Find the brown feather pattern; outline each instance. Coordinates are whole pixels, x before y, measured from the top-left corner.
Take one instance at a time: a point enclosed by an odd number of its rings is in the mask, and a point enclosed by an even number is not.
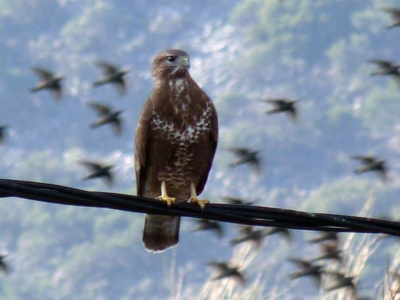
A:
[[[196,188],[196,193],[200,194],[203,190],[211,167],[218,140],[218,126],[216,110],[211,100],[189,75],[189,57],[187,53],[181,50],[173,49],[159,53],[153,62],[152,73],[154,80],[153,92],[144,105],[137,130],[135,144],[135,164],[138,195],[157,199],[161,194],[161,183],[165,182],[168,196],[175,197],[177,202],[187,201],[190,196],[190,187],[192,183]],[[143,240],[147,249],[151,251],[161,251],[176,244],[179,236],[179,217],[153,216],[146,218]]]

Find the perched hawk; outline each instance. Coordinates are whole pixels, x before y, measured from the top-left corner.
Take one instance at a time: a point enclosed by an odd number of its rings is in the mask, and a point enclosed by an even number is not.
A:
[[[137,191],[139,196],[154,198],[164,201],[169,205],[174,202],[184,202],[189,200],[198,203],[202,208],[205,201],[201,201],[196,197],[203,191],[211,167],[218,140],[218,124],[216,111],[211,100],[189,75],[189,55],[185,52],[176,48],[159,53],[155,58],[152,65],[153,87],[153,92],[144,104],[137,129],[135,141],[135,164]],[[154,252],[162,251],[177,244],[179,239],[179,230],[180,216],[146,215],[143,236],[143,242],[147,250]]]

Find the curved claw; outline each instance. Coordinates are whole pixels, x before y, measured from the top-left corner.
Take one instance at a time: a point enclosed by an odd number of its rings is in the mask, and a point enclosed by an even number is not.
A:
[[[161,196],[157,197],[157,200],[160,200],[166,202],[169,207],[173,202],[174,204],[176,199],[177,198],[168,196],[166,189],[166,186],[164,181],[162,181],[161,188]]]
[[[193,183],[191,183],[191,196],[189,200],[192,203],[197,203],[201,208],[202,210],[205,206],[205,204],[211,202],[207,199],[199,199],[197,196],[196,190]]]

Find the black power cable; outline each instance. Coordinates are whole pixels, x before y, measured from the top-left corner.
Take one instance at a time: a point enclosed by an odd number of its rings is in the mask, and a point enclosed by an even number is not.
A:
[[[291,229],[321,231],[377,233],[400,236],[400,223],[391,221],[376,219],[343,215],[312,213],[276,208],[242,205],[215,204],[209,203],[202,210],[197,204],[187,203],[178,203],[168,206],[163,202],[158,200],[123,194],[87,191],[64,186],[37,182],[4,179],[0,179],[0,197],[15,197],[44,202],[68,205],[106,208],[139,213],[175,215],[248,225],[279,227]]]

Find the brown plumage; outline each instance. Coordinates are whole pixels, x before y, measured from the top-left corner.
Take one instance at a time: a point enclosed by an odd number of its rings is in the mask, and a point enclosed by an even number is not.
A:
[[[135,139],[135,162],[137,194],[141,196],[163,200],[169,205],[174,202],[182,202],[190,200],[204,206],[203,202],[196,197],[203,191],[206,183],[216,149],[218,137],[218,125],[216,111],[211,100],[189,75],[189,55],[185,52],[176,48],[159,53],[153,61],[152,74],[154,80],[152,93],[145,103],[140,118]],[[147,250],[154,252],[162,251],[177,244],[179,239],[179,228],[180,216],[147,215],[143,235],[143,242]]]
[[[32,67],[31,70],[37,74],[41,81],[37,86],[31,89],[32,92],[36,92],[38,91],[47,89],[51,91],[54,97],[57,101],[61,100],[62,93],[62,89],[61,82],[64,78],[63,76],[56,76],[53,72],[46,69],[36,67]]]

